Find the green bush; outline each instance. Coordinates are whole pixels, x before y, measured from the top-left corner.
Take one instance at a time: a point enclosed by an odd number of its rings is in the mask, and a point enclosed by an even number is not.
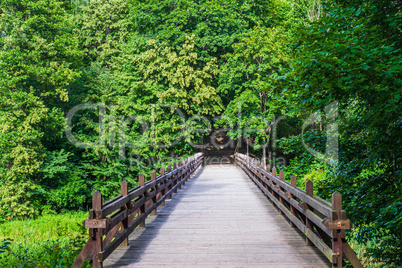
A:
[[[0,190],[0,223],[9,220],[22,217],[33,217],[38,215],[39,211],[33,206],[30,198],[33,192],[36,188],[36,185],[29,181],[21,181],[9,179],[10,180],[0,180],[1,185]]]
[[[400,256],[402,251],[402,243],[401,239],[391,233],[390,230],[383,228],[377,228],[373,225],[368,226],[360,226],[359,228],[355,228],[348,236],[349,243],[354,250],[359,258],[366,267],[387,267],[391,268],[398,267],[402,267],[401,265],[402,261]]]

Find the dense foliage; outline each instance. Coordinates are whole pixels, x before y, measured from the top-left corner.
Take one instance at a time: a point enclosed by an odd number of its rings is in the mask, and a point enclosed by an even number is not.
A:
[[[28,219],[9,222],[0,224],[0,237],[14,237],[13,241],[0,240],[0,266],[3,267],[70,267],[81,250],[87,239],[87,230],[82,226],[81,222],[87,217],[87,213],[81,212],[76,213],[71,213],[55,215],[45,215],[38,219],[32,220]]]
[[[87,209],[92,191],[100,190],[106,199],[116,195],[123,178],[135,187],[140,171],[145,174],[178,156],[188,156],[213,129],[225,128],[231,138],[246,140],[250,147],[250,153],[284,169],[289,174],[296,174],[300,188],[307,179],[314,181],[316,194],[328,199],[333,191],[341,191],[348,216],[357,226],[350,238],[365,246],[364,253],[370,262],[397,268],[402,262],[402,192],[401,188],[402,136],[401,104],[402,94],[402,2],[391,0],[342,1],[338,0],[269,0],[265,1],[167,0],[160,1],[114,0],[36,0],[0,0],[0,184],[0,224],[51,213]],[[44,255],[54,251],[61,267],[72,260],[64,253],[74,251],[50,239],[41,250]],[[26,249],[9,246],[6,241],[0,247],[7,249],[7,257],[0,258],[0,265]],[[0,239],[9,239],[16,236],[0,230]]]

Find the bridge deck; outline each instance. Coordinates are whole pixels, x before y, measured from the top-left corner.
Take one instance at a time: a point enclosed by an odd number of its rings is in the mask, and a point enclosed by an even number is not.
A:
[[[193,178],[170,200],[166,201],[166,206],[159,209],[157,216],[149,216],[146,221],[146,228],[137,228],[130,237],[129,247],[117,249],[105,262],[105,267],[249,267],[331,267],[316,247],[306,246],[305,238],[296,229],[292,228],[248,177],[238,168],[232,165],[222,166],[207,166]]]

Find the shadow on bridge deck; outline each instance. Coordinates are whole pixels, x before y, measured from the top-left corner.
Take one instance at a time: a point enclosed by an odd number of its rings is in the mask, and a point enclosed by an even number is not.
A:
[[[305,237],[296,229],[290,227],[287,221],[253,183],[242,170],[232,165],[225,165],[219,166],[209,165],[199,171],[172,199],[166,201],[166,206],[159,209],[157,216],[149,216],[146,221],[146,228],[137,228],[130,237],[129,246],[118,248],[104,263],[105,267],[247,267],[332,267],[315,247],[306,246]]]

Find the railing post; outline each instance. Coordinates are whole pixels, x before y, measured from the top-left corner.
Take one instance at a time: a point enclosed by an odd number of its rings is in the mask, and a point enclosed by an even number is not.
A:
[[[170,178],[170,182],[171,182],[169,186],[169,190],[171,190],[174,185],[174,176],[171,176]],[[170,163],[168,166],[168,172],[169,174],[172,170],[172,167]],[[166,198],[170,199],[172,198],[172,194],[171,194]]]
[[[155,195],[152,199],[152,204],[158,203],[157,202],[157,196],[156,191],[157,193],[157,189],[156,184],[154,188],[153,186],[153,190],[155,191]],[[151,173],[151,180],[154,181],[156,180],[156,170],[153,170]],[[157,209],[155,208],[151,213],[151,215],[157,215]]]
[[[313,184],[309,179],[306,183],[306,194],[309,196],[313,196]],[[306,216],[306,224],[307,228],[313,232],[313,226],[311,221]],[[306,241],[308,246],[312,246],[314,244],[308,239],[310,238],[306,237]]]
[[[92,243],[93,247],[92,266],[95,268],[102,268],[104,263],[100,262],[99,263],[98,255],[103,249],[103,243],[102,239],[103,235],[103,229],[92,229]],[[102,219],[102,194],[98,191],[97,191],[93,194],[92,199],[92,207],[95,217],[93,218],[98,219]]]
[[[121,194],[122,196],[126,196],[128,193],[128,183],[125,179],[121,184]],[[128,214],[125,219],[122,220],[122,230],[126,230],[124,229],[128,228]],[[120,246],[128,246],[128,238],[126,238],[121,244]],[[124,208],[127,209],[127,206]]]
[[[183,173],[183,170],[180,170],[178,174],[178,183],[181,182]],[[182,164],[182,163],[180,160],[178,163],[178,168],[181,168]],[[179,184],[178,189],[181,189],[181,184]]]
[[[292,175],[291,178],[291,187],[294,187],[294,189],[297,185],[297,179],[295,175]],[[290,212],[291,210],[292,215],[297,216],[296,214],[296,210],[291,204],[290,208]],[[290,221],[290,225],[291,227],[295,227],[295,226],[292,221]],[[292,198],[292,194],[290,192],[288,198]]]
[[[342,257],[343,253],[342,242],[341,230],[337,230],[335,229],[333,230],[332,231],[332,250],[333,252],[336,256],[336,264],[333,264],[333,267],[341,268],[342,266]],[[342,214],[342,195],[338,192],[337,191],[333,193],[332,198],[332,220],[340,220],[344,219],[343,215]]]
[[[188,158],[186,161],[187,168],[186,169],[186,176],[192,171],[190,161]],[[189,180],[190,176],[188,176],[186,180],[186,182]]]
[[[186,171],[185,175],[187,176],[191,171],[191,166],[190,161],[191,160],[187,159],[185,164],[187,165],[186,170]],[[184,181],[187,182],[189,180],[190,176]]]
[[[139,177],[139,186],[142,187],[145,185],[145,178],[143,174],[142,173]],[[143,215],[145,213],[145,209],[146,203],[145,203],[141,206],[140,211],[141,211],[141,215]],[[139,225],[139,227],[145,227],[145,218]],[[142,196],[144,198],[146,198],[145,192]]]
[[[272,169],[272,174],[273,176],[277,176],[277,169],[278,168],[274,167]]]
[[[165,171],[164,167],[161,167],[160,170],[160,176],[161,176],[165,175]],[[162,196],[163,196],[165,195],[167,191],[166,190],[166,186],[162,191]],[[164,199],[161,205],[161,206],[165,206],[165,199]],[[166,180],[163,181],[166,183]]]
[[[174,181],[173,186],[177,186],[176,185],[178,181],[179,174],[177,172],[174,176],[174,180],[172,181]],[[174,170],[178,169],[177,168],[177,164],[178,163],[174,162],[173,167]],[[176,187],[173,191],[173,193],[177,193],[177,189]]]
[[[284,181],[285,175],[284,171],[282,169],[280,172],[280,180],[283,181]],[[282,205],[284,205],[284,201],[281,195],[279,195],[279,200]],[[278,186],[277,184],[277,188],[280,192],[281,188],[279,185]],[[280,214],[282,215],[284,214],[282,210],[280,208]]]
[[[183,169],[182,176],[182,180],[184,180],[182,184],[182,186],[184,186],[187,180],[185,179],[188,173],[188,169],[187,167]],[[182,166],[184,167],[187,163],[186,159],[182,161]]]
[[[284,176],[285,174],[283,170],[281,170],[280,173],[280,180],[282,181],[286,180],[284,179],[285,177]]]

